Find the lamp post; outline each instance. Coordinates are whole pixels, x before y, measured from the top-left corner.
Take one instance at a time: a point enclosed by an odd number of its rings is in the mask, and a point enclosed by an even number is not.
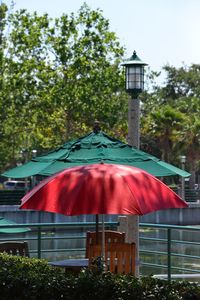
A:
[[[181,177],[181,197],[184,201],[185,199],[185,178],[183,177]],[[181,157],[180,155],[181,167],[184,171],[185,170],[186,156],[182,155]]]
[[[35,158],[37,155],[37,150],[33,149],[32,152],[32,158]]]
[[[141,61],[141,59],[137,56],[136,51],[134,51],[132,56],[121,65],[125,66],[126,86],[125,86],[127,93],[131,96],[129,100],[128,109],[128,142],[130,145],[139,149],[140,145],[140,102],[138,97],[140,93],[144,90],[144,68],[147,64]]]
[[[31,177],[31,187],[33,188],[36,184],[36,175],[32,176]],[[32,159],[35,159],[37,155],[37,151],[38,150],[34,149],[30,152],[32,152]]]
[[[23,164],[24,162],[25,164],[28,160],[28,150],[26,149],[22,149],[20,152]]]
[[[130,96],[128,106],[128,144],[138,149],[140,148],[140,101],[138,97],[140,93],[144,90],[144,68],[147,64],[141,61],[141,59],[137,55],[135,50],[132,56],[121,64],[125,67],[125,81],[126,83],[125,88],[127,92]],[[139,216],[129,216],[127,220],[127,242],[134,242],[136,246],[136,275],[139,276]]]
[[[23,163],[27,163],[28,159],[28,155],[29,155],[28,149],[23,149],[20,151],[23,161]],[[29,191],[28,190],[28,179],[26,176],[25,181],[25,192]]]

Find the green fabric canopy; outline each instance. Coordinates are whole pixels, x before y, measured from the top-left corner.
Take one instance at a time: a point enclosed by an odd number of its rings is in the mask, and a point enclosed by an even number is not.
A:
[[[17,225],[16,223],[10,220],[6,219],[2,217],[0,217],[0,233],[7,233],[5,234],[10,233],[10,234],[19,233],[24,233],[30,231],[30,229],[28,228],[23,227],[9,228],[9,225]],[[8,225],[8,227],[6,228],[1,228],[1,225]]]
[[[92,132],[78,139],[67,142],[62,146],[46,154],[35,158],[23,165],[9,170],[2,174],[4,176],[14,178],[23,178],[35,175],[49,176],[66,168],[81,165],[105,162],[103,163],[119,164],[133,166],[140,168],[157,177],[178,175],[184,177],[190,176],[190,173],[165,162],[147,153],[134,148],[126,144],[121,141],[111,137],[101,131],[97,132]]]

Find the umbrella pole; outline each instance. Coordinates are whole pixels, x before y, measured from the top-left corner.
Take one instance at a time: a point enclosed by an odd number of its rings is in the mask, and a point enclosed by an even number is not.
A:
[[[104,214],[102,214],[102,259],[103,265],[103,269],[105,272],[107,268],[105,260],[105,229],[104,218]]]
[[[96,244],[98,244],[99,240],[99,216],[100,215],[96,214]]]

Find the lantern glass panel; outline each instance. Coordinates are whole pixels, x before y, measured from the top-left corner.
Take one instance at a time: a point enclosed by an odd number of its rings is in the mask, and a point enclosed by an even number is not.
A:
[[[142,72],[142,68],[138,67],[135,68],[135,73],[138,74],[140,74]]]
[[[131,66],[126,68],[128,69],[128,72],[130,74],[135,74],[135,67]]]
[[[126,89],[130,91],[131,90],[143,90],[144,86],[144,70],[143,66],[130,66],[126,68]]]

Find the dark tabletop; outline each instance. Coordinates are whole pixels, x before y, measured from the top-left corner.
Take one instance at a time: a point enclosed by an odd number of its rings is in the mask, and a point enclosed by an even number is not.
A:
[[[82,258],[84,259],[69,259],[57,261],[49,262],[50,265],[60,267],[64,267],[66,268],[69,267],[71,268],[76,267],[74,268],[79,267],[88,267],[89,261],[87,258]]]

